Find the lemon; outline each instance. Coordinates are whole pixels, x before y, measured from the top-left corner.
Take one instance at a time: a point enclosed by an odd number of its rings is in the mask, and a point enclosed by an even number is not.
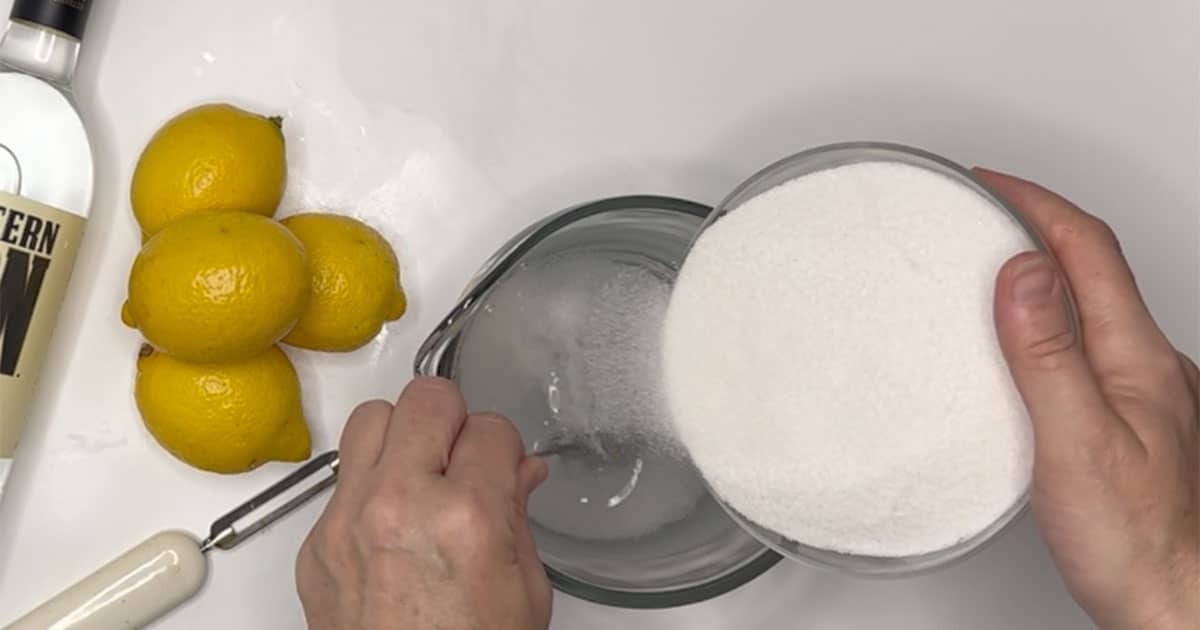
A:
[[[282,222],[303,244],[308,253],[312,272],[312,293],[307,310],[283,341],[293,346],[322,351],[350,351],[362,346],[380,332],[383,322],[398,319],[406,311],[406,298],[400,282],[399,266],[394,252],[386,240],[374,229],[352,218],[335,214],[309,213],[286,218]]]
[[[189,216],[174,222],[150,239],[136,257],[129,276],[128,298],[121,316],[127,325],[138,328],[152,345],[178,358],[196,363],[217,363],[248,359],[265,351],[287,334],[299,319],[309,299],[311,277],[304,248],[290,232],[271,219],[248,213],[210,213]]]
[[[246,361],[219,365],[201,365],[186,363],[144,346],[137,362],[138,371],[135,386],[136,403],[148,430],[163,447],[178,458],[199,469],[226,474],[248,471],[267,461],[302,461],[310,455],[311,442],[301,409],[299,384],[294,368],[284,353],[276,346]]]
[[[204,211],[243,211],[270,217],[274,215],[284,190],[286,166],[284,142],[280,119],[263,117],[226,104],[208,104],[191,109],[170,120],[152,137],[140,156],[132,180],[131,201],[134,214],[145,236],[153,235],[174,219]]]

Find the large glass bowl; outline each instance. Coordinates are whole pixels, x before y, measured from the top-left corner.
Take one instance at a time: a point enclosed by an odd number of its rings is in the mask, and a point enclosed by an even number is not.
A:
[[[629,264],[644,266],[667,282],[672,281],[685,252],[711,208],[687,201],[651,195],[606,199],[564,210],[520,232],[491,257],[468,285],[458,302],[421,347],[414,366],[417,374],[445,376],[459,383],[470,408],[503,412],[520,428],[527,449],[532,449],[557,403],[547,403],[546,389],[555,385],[538,372],[518,370],[518,349],[488,342],[485,323],[502,309],[503,284],[543,261],[569,255],[601,255]],[[540,556],[556,589],[601,604],[632,608],[659,608],[693,603],[725,593],[758,576],[781,559],[740,528],[710,495],[687,459],[675,472],[697,499],[683,504],[682,516],[645,535],[611,540],[574,536],[560,526],[551,527],[548,511],[581,509],[570,500],[548,505],[543,494],[540,506],[531,502],[530,519]],[[523,294],[520,307],[533,323],[546,309],[562,307],[549,299],[582,288],[539,285]],[[543,325],[523,322],[523,316],[505,324],[514,328]],[[514,391],[531,391],[517,402],[508,394]],[[555,460],[551,460],[550,484],[556,482]],[[587,281],[568,274],[568,285]],[[577,311],[565,309],[562,316],[572,319]],[[659,482],[673,492],[675,481]]]
[[[818,171],[861,162],[898,162],[927,169],[961,183],[991,202],[999,213],[1007,213],[1043,251],[1048,251],[1037,233],[1005,200],[991,190],[968,170],[944,158],[925,151],[901,145],[871,142],[859,142],[829,145],[802,152],[783,159],[759,171],[734,190],[705,221],[701,232],[751,199],[766,191],[795,178]],[[731,517],[756,538],[785,557],[813,566],[836,569],[863,576],[907,576],[933,570],[965,558],[978,551],[1008,527],[1026,510],[1029,496],[1027,492],[984,530],[948,548],[926,554],[900,557],[884,557],[849,554],[808,546],[758,525],[718,498]],[[1075,313],[1068,295],[1068,308]]]

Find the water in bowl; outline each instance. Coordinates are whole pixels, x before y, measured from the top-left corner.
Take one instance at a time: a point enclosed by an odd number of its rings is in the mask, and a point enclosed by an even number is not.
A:
[[[645,538],[691,515],[706,491],[672,434],[659,387],[659,334],[674,272],[668,262],[637,252],[599,248],[558,251],[525,260],[494,288],[463,334],[457,362],[457,378],[472,409],[491,409],[509,416],[519,428],[528,450],[534,450],[556,431],[568,430],[584,438],[602,432],[622,446],[606,458],[574,454],[549,458],[550,478],[533,494],[528,510],[537,530],[598,543]]]

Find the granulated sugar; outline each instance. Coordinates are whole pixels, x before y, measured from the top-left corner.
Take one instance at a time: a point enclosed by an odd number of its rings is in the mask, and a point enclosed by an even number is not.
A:
[[[896,557],[942,550],[985,529],[1020,499],[1031,477],[1031,427],[999,351],[991,317],[995,274],[1008,257],[1035,246],[1014,220],[966,186],[928,170],[898,163],[866,162],[820,171],[785,183],[754,198],[716,222],[698,240],[677,277],[666,320],[663,355],[667,400],[681,441],[718,495],[750,520],[805,545],[855,554]]]
[[[585,326],[576,371],[583,375],[579,381],[591,391],[594,406],[590,413],[591,429],[629,436],[645,447],[681,459],[687,458],[676,442],[667,415],[661,383],[661,328],[669,300],[670,288],[667,280],[644,268],[628,266],[620,269],[593,294],[594,306]],[[566,414],[560,416],[565,423],[570,421]]]
[[[496,284],[464,334],[459,350],[456,376],[472,409],[492,409],[513,418],[529,450],[565,429],[580,440],[599,434],[621,447],[621,454],[609,461],[593,456],[566,455],[547,458],[549,477],[533,494],[528,507],[531,519],[541,528],[577,539],[611,541],[635,539],[655,533],[691,515],[706,489],[673,437],[662,399],[660,335],[669,297],[669,271],[651,260],[606,252],[570,251],[528,261]]]

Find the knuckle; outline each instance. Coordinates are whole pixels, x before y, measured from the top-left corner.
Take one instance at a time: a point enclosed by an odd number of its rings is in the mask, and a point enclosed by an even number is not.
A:
[[[405,389],[401,397],[402,403],[413,413],[419,416],[433,416],[438,417],[456,415],[460,416],[465,415],[464,404],[459,390],[456,385],[447,379],[436,377],[417,377]]]
[[[376,496],[369,499],[363,504],[360,523],[362,531],[371,541],[382,542],[390,541],[401,535],[406,526],[407,511],[403,508],[403,503],[386,496]]]
[[[360,404],[355,408],[347,420],[339,444],[339,449],[344,450],[357,442],[354,438],[367,431],[371,425],[387,421],[393,410],[392,404],[381,400],[372,400]]]
[[[393,405],[389,402],[377,399],[363,402],[356,406],[350,416],[349,422],[353,422],[357,419],[367,418],[372,419],[380,417],[389,417],[393,410]]]
[[[441,377],[421,376],[413,379],[405,389],[405,394],[409,393],[434,396],[456,395],[459,391],[452,381]]]
[[[446,504],[440,515],[438,526],[439,533],[451,541],[471,542],[487,539],[491,531],[489,513],[486,500],[481,492],[471,487],[465,487],[453,495],[452,499]]]
[[[521,436],[513,423],[505,416],[492,412],[486,412],[472,415],[467,419],[469,423],[480,429],[487,431],[497,439],[507,442],[510,446],[514,444],[521,445]]]
[[[1105,400],[1118,412],[1132,410],[1145,413],[1152,406],[1147,399],[1142,386],[1116,374],[1104,375],[1099,378],[1099,386]]]
[[[477,421],[502,426],[514,430],[511,422],[507,417],[495,412],[482,412],[480,413],[472,414],[471,418]]]
[[[1121,248],[1118,238],[1112,228],[1105,221],[1090,215],[1084,215],[1071,222],[1057,225],[1054,229],[1055,237],[1058,242],[1072,245],[1076,244],[1090,246],[1101,244],[1119,252]]]
[[[1140,398],[1149,401],[1166,401],[1178,398],[1180,392],[1185,392],[1189,390],[1188,376],[1173,350],[1164,351],[1146,350],[1136,357],[1135,368],[1128,364],[1115,363],[1101,367],[1093,367],[1096,378],[1107,394],[1118,400],[1129,401]]]
[[[1057,369],[1063,366],[1068,359],[1068,351],[1074,347],[1076,336],[1072,330],[1066,329],[1046,336],[1042,336],[1032,340],[1026,345],[1024,354],[1031,363],[1040,368],[1050,370]]]

